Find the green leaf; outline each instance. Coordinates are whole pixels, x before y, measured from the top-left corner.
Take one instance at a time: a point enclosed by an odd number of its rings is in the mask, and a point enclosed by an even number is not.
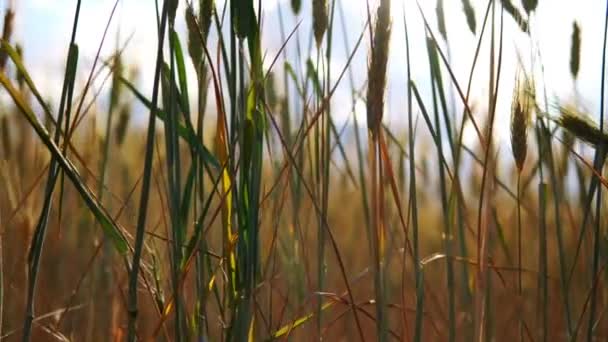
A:
[[[190,104],[188,95],[187,78],[183,50],[181,46],[179,38],[176,32],[173,29],[172,34],[172,38],[177,69],[178,75],[180,93],[181,93],[180,99],[182,103],[182,108],[184,115],[186,121],[190,122],[190,115],[189,104]]]
[[[318,96],[323,97],[323,92],[320,80],[319,79],[317,71],[311,59],[308,59],[306,64],[307,66],[307,77],[312,81],[313,85],[313,87],[317,95]]]
[[[219,162],[213,155],[199,140],[195,132],[190,127],[190,129],[180,124],[177,128],[179,136],[186,140],[189,145],[194,148],[207,164],[211,165],[216,170],[220,170],[221,167]],[[135,88],[133,84],[123,77],[119,78],[126,86],[130,90],[131,90],[136,98],[149,109],[152,109],[152,103],[142,94]],[[158,108],[155,111],[157,118],[164,122],[166,119],[166,115],[164,111]]]
[[[310,320],[315,316],[314,313],[309,313],[280,328],[272,334],[272,336],[265,341],[269,341],[277,339],[285,336],[291,332],[295,329],[301,326]],[[330,301],[323,304],[321,308],[321,311],[328,309],[336,303],[335,301]]]
[[[83,199],[101,226],[106,235],[120,254],[125,255],[128,250],[128,243],[117,223],[113,221],[110,215],[98,201],[86,184],[82,180],[76,168],[71,161],[62,154],[59,148],[52,139],[44,126],[40,122],[31,108],[7,78],[5,74],[0,73],[0,82],[12,98],[15,104],[26,118],[38,135],[49,151],[57,161],[64,172],[72,182],[76,189]]]
[[[303,97],[304,92],[298,81],[298,78],[293,68],[289,62],[285,60],[284,67],[286,73],[287,73],[294,83],[298,92],[298,95],[300,95],[300,97]]]
[[[38,90],[31,78],[27,70],[23,64],[22,60],[17,51],[4,39],[0,39],[0,47],[3,51],[7,53],[9,57],[12,61],[17,69],[17,71],[21,74],[29,88],[32,93],[37,100],[44,111],[47,119],[51,120],[51,121],[55,127],[57,125],[56,121],[52,115],[50,109]]]

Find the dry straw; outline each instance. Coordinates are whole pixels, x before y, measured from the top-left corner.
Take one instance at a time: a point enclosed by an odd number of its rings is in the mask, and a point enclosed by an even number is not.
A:
[[[313,29],[317,47],[320,46],[328,26],[328,9],[327,0],[313,0],[312,6],[313,14]]]
[[[375,28],[371,56],[368,72],[367,114],[367,121],[370,132],[375,136],[378,131],[382,120],[384,103],[384,94],[386,82],[386,75],[391,28],[390,9],[390,0],[382,0],[377,11],[377,19]]]

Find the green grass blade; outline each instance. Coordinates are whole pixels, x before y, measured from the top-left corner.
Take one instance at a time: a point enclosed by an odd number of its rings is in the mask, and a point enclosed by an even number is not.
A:
[[[37,100],[39,104],[44,110],[45,115],[45,119],[50,120],[56,127],[57,123],[55,119],[51,114],[51,111],[47,103],[44,99],[35,85],[27,69],[24,65],[22,60],[18,53],[6,40],[0,39],[0,49],[7,53],[7,54],[14,64],[18,71],[22,76],[29,88],[32,93]]]
[[[187,143],[196,150],[200,157],[209,165],[213,167],[217,172],[221,167],[219,162],[215,157],[202,143],[198,138],[196,132],[189,128],[180,124],[177,129],[179,136],[186,140]],[[152,111],[152,104],[144,95],[139,92],[131,82],[121,77],[121,80],[140,102],[150,110]],[[164,122],[166,121],[166,113],[161,109],[155,107],[154,114],[158,119]]]
[[[59,148],[53,141],[45,127],[40,122],[25,100],[21,96],[4,74],[0,74],[0,83],[6,89],[13,100],[22,113],[36,132],[41,140],[53,156],[58,161],[59,165],[71,181],[107,235],[113,243],[117,251],[124,256],[128,249],[127,241],[117,223],[111,217],[93,194],[86,184],[82,180],[76,168],[70,160],[64,157]]]

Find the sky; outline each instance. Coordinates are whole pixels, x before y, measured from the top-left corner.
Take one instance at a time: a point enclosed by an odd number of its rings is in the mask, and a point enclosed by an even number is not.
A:
[[[537,47],[541,57],[535,59],[535,75],[538,83],[543,79],[549,102],[577,100],[592,115],[597,116],[600,110],[601,53],[606,2],[597,0],[541,0],[531,23],[532,38],[518,30],[513,20],[505,15],[504,53],[497,107],[497,140],[508,140],[508,126],[512,91],[517,70],[518,55],[522,56],[525,69],[530,72],[530,43]],[[60,96],[63,71],[75,8],[75,0],[15,0],[16,14],[14,40],[24,45],[25,61],[35,82],[46,98],[56,98]],[[424,39],[425,35],[420,13],[414,0],[393,0],[391,5],[393,17],[386,104],[387,112],[383,122],[392,125],[404,125],[407,111],[406,82],[407,76],[403,19],[403,12],[407,18],[411,45],[412,78],[417,82],[426,101],[430,100],[429,74]],[[117,46],[122,46],[129,40],[125,52],[126,63],[137,65],[139,70],[138,85],[145,94],[150,94],[155,60],[156,41],[155,36],[156,14],[152,0],[120,0],[102,51],[102,56],[109,56]],[[263,0],[263,45],[270,61],[276,55],[283,43],[278,17],[282,15],[286,35],[302,20],[296,35],[285,47],[291,64],[296,64],[298,47],[307,52],[311,20],[310,1],[303,1],[302,14],[298,18],[292,14],[288,0]],[[473,58],[477,39],[468,29],[460,0],[445,0],[446,25],[448,30],[448,43],[441,46],[450,56],[450,62],[460,84],[465,86]],[[79,80],[83,84],[89,73],[115,0],[83,0],[78,31],[76,39],[80,51]],[[366,16],[366,0],[339,0],[343,6],[346,31],[341,30],[342,23],[338,17],[331,67],[332,81],[336,80],[348,57],[344,41],[351,50],[364,27]],[[472,103],[482,117],[487,107],[488,43],[485,39],[472,89]],[[570,42],[573,21],[579,22],[582,32],[581,65],[576,88],[569,72]],[[333,100],[335,120],[343,122],[350,118],[351,97],[348,77],[338,89]],[[370,44],[366,36],[350,67],[356,88],[365,87],[368,51]],[[434,0],[420,0],[421,7],[437,37]],[[472,0],[475,11],[479,30],[488,0]],[[355,107],[358,119],[365,121],[365,104],[359,100]],[[184,1],[180,1],[178,32],[186,33],[182,17]],[[6,8],[8,0],[0,0],[0,9]],[[216,0],[218,8],[222,8],[224,1]],[[378,0],[370,0],[373,9]],[[148,115],[140,109],[142,118]],[[545,71],[541,75],[541,63]],[[518,6],[520,0],[513,0]]]

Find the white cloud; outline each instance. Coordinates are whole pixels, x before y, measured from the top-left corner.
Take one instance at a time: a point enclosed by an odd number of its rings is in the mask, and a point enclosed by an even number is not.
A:
[[[567,0],[541,1],[533,21],[533,36],[541,51],[546,88],[550,98],[555,95],[562,99],[572,97],[572,85],[568,66],[572,20],[579,20],[582,28],[582,60],[578,86],[583,102],[596,114],[599,110],[599,74],[605,5],[598,1],[575,2]],[[73,0],[31,0],[19,3],[16,27],[16,39],[25,43],[26,62],[32,67],[33,77],[51,97],[59,91],[72,23],[72,18],[75,4]],[[430,91],[428,66],[424,38],[425,31],[415,0],[400,1],[394,0],[392,4],[393,30],[389,68],[388,121],[398,122],[403,115],[406,104],[405,91],[406,66],[403,21],[404,9],[408,20],[414,80],[422,91]],[[125,54],[128,62],[138,65],[140,72],[140,85],[145,93],[149,94],[154,70],[156,45],[156,12],[151,0],[121,0],[101,55],[109,56],[115,48],[118,30],[121,43],[133,35]],[[296,37],[288,43],[286,52],[291,63],[296,66],[299,41],[301,54],[308,56],[308,38],[311,26],[309,1],[303,1],[302,14],[296,19],[291,13],[288,0],[263,0],[264,12],[263,44],[269,59],[273,58],[283,44],[279,28],[278,11],[281,4],[286,36],[301,18],[302,22]],[[468,30],[460,1],[445,1],[449,42],[450,61],[464,92],[477,40]],[[77,39],[80,48],[82,77],[88,75],[114,1],[89,0],[83,3]],[[527,57],[529,45],[527,36],[519,32],[510,17],[505,16],[504,56],[498,107],[498,127],[507,127],[518,48]],[[343,0],[342,4],[345,11],[347,40],[352,50],[366,20],[366,0]],[[483,45],[472,89],[473,99],[483,108],[487,102],[488,44],[486,39]],[[336,79],[351,51],[345,51],[340,19],[337,15],[331,78]],[[352,65],[355,86],[360,89],[365,83],[369,43],[367,34]],[[435,31],[435,1],[420,1],[423,11]],[[474,0],[479,33],[487,0]],[[347,75],[340,87],[340,99],[350,97],[350,87]],[[185,32],[181,13],[177,29],[181,33]],[[444,73],[444,84],[451,84],[448,73]],[[217,1],[218,8],[223,8],[225,1]],[[500,136],[507,137],[506,130],[501,128]],[[191,76],[191,87],[196,84]]]

